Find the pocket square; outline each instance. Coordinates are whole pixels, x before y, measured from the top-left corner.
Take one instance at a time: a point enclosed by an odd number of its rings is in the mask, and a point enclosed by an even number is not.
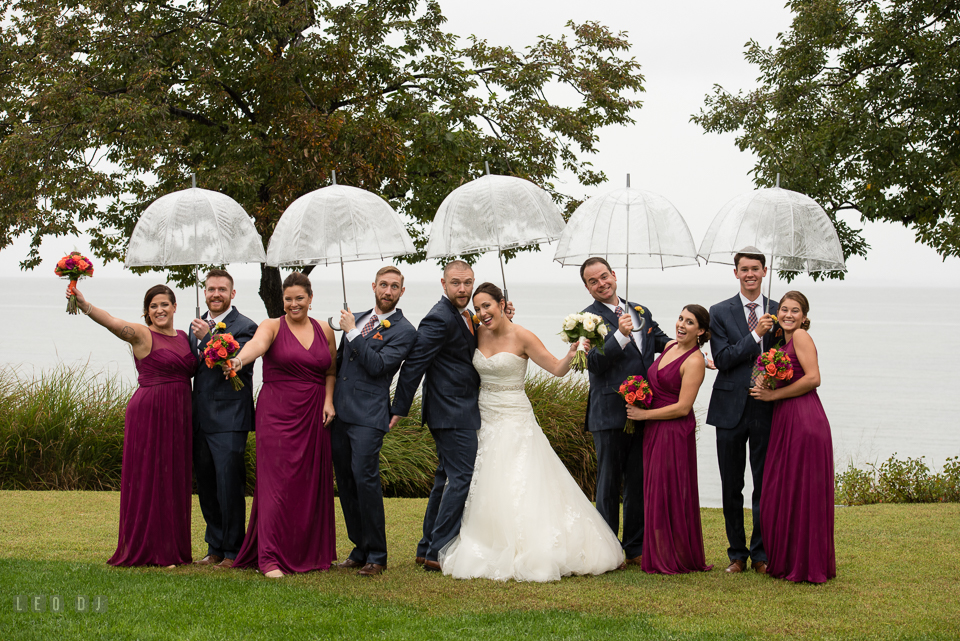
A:
[[[382,336],[378,331],[378,333],[372,336],[371,338],[374,340],[381,340],[382,342],[383,338]]]
[[[649,329],[648,327],[647,334],[650,334],[652,331],[652,327],[650,327]]]

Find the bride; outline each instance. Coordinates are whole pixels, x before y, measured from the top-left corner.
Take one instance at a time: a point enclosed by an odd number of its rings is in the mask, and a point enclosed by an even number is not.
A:
[[[479,402],[481,421],[475,466],[459,535],[439,551],[438,559],[444,574],[455,577],[544,582],[570,575],[599,574],[620,568],[623,560],[620,542],[559,460],[538,424],[523,388],[528,358],[555,376],[566,375],[577,346],[573,344],[564,359],[556,360],[533,333],[513,323],[504,315],[505,302],[501,289],[486,282],[475,290],[473,300],[481,325],[477,332],[478,346],[472,361],[481,378]]]

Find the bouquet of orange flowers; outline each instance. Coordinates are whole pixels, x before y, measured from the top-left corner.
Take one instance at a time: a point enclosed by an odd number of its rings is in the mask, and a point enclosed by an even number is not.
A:
[[[78,252],[74,251],[59,260],[55,269],[56,275],[70,280],[69,287],[71,295],[68,301],[66,310],[68,314],[75,315],[78,313],[77,297],[73,293],[79,279],[83,277],[92,277],[94,270],[93,266],[90,260],[82,255]]]
[[[618,391],[628,404],[634,405],[648,410],[653,400],[653,395],[651,387],[648,381],[643,376],[629,376],[621,385]],[[628,427],[624,430],[629,433],[633,433],[633,422],[628,420]]]
[[[793,367],[789,357],[784,350],[775,348],[760,353],[754,367],[752,378],[754,385],[758,387],[765,387],[775,390],[779,382],[792,379],[793,375]]]
[[[240,349],[240,345],[230,333],[219,333],[215,330],[222,330],[226,328],[225,324],[221,322],[216,325],[212,337],[208,342],[204,350],[203,355],[208,368],[220,366],[236,356]],[[232,367],[228,367],[228,373],[233,389],[238,392],[244,385]]]

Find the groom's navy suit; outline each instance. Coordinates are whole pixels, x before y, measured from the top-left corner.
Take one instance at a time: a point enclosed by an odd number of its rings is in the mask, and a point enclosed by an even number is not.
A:
[[[717,448],[722,487],[722,499],[730,560],[746,560],[748,556],[756,562],[767,562],[767,557],[761,537],[759,510],[763,473],[774,404],[757,400],[748,395],[754,364],[761,351],[773,347],[776,341],[777,325],[757,342],[748,326],[741,298],[737,295],[710,307],[711,350],[718,374],[713,386],[706,422],[716,428]],[[746,546],[743,506],[744,475],[746,463],[746,443],[750,443],[750,461],[754,488],[752,496],[753,531],[749,551]],[[763,308],[773,315],[777,307],[763,296],[762,307],[756,309],[758,318],[763,315]]]
[[[640,336],[642,353],[632,339],[622,349],[614,334],[619,322],[615,314],[603,303],[596,301],[583,311],[601,316],[608,328],[603,354],[595,347],[588,353],[588,367],[590,387],[585,426],[593,435],[597,458],[596,504],[598,511],[614,532],[618,534],[621,487],[623,495],[623,530],[622,545],[628,560],[641,555],[644,527],[642,437],[642,427],[638,425],[633,434],[625,433],[626,415],[626,403],[617,391],[626,378],[633,375],[646,376],[648,368],[654,361],[656,353],[661,352],[671,339],[661,330],[648,309],[641,307],[642,313],[635,310],[639,305],[619,299],[625,310],[633,309],[644,322],[643,329],[635,335]]]
[[[444,296],[425,316],[418,327],[416,344],[404,363],[399,376],[391,414],[407,417],[421,379],[425,376],[422,395],[422,416],[436,443],[439,462],[423,522],[423,537],[418,546],[417,556],[436,562],[439,550],[459,533],[462,515],[473,473],[477,450],[477,430],[481,427],[478,403],[480,378],[472,363],[477,344],[475,337],[453,303]]]
[[[254,363],[245,363],[237,375],[245,386],[235,392],[230,382],[226,380],[220,367],[208,368],[203,361],[202,350],[210,336],[209,332],[203,341],[198,341],[192,331],[188,333],[190,344],[200,363],[193,385],[193,459],[201,511],[207,525],[205,539],[208,545],[208,554],[234,559],[242,544],[245,532],[244,524],[246,507],[244,497],[246,482],[244,457],[248,432],[254,430],[253,382]],[[222,321],[226,326],[220,333],[231,333],[242,348],[255,334],[258,325],[233,308]]]
[[[389,429],[390,415],[390,387],[394,376],[416,341],[416,330],[397,308],[389,317],[389,328],[381,326],[365,336],[358,335],[349,341],[346,335],[342,338],[337,355],[337,379],[333,399],[336,415],[331,431],[332,458],[335,470],[339,497],[348,535],[355,546],[348,557],[357,563],[387,565],[387,548],[382,488],[380,475],[379,458],[384,436]],[[359,320],[368,316],[373,309],[354,316]]]

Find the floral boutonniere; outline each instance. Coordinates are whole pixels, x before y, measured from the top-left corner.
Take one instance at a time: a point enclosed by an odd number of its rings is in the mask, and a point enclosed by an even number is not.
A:
[[[378,330],[381,329],[388,329],[391,325],[390,321],[386,319],[382,320],[381,320],[378,326]]]
[[[480,320],[478,316],[479,315],[474,314],[471,318],[472,322],[475,326],[479,326],[480,324]]]
[[[645,313],[643,308],[639,305],[638,305],[633,308],[638,312],[638,314],[642,315]]]

